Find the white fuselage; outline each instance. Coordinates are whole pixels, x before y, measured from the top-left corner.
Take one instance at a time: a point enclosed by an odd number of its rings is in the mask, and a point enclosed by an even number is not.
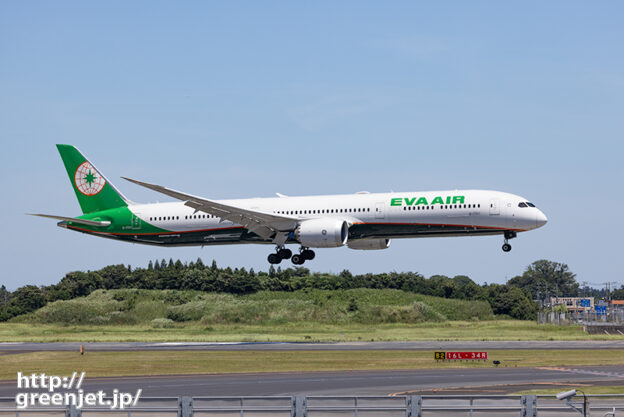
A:
[[[501,234],[507,231],[520,232],[534,229],[546,224],[546,216],[536,207],[527,205],[529,200],[519,196],[503,192],[482,190],[453,190],[441,191],[398,193],[363,193],[339,195],[240,199],[218,201],[224,204],[262,212],[292,216],[302,220],[320,218],[336,218],[350,223],[350,239],[383,238],[401,238],[482,234]],[[244,239],[239,239],[241,226],[230,221],[226,221],[186,206],[181,202],[132,205],[128,207],[139,220],[164,230],[160,236],[200,232],[205,236],[195,243],[180,238],[180,244],[235,243]],[[173,237],[165,242],[144,242],[176,244]]]

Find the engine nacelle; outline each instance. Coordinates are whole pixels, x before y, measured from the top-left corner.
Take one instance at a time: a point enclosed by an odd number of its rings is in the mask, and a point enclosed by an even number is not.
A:
[[[359,250],[377,250],[386,249],[390,246],[391,240],[389,239],[360,239],[358,240],[350,240],[348,243],[348,247],[352,249]]]
[[[295,236],[302,245],[307,247],[318,248],[340,247],[346,244],[348,239],[348,225],[346,221],[337,219],[327,218],[321,218],[319,219],[313,219],[302,222],[295,232]]]

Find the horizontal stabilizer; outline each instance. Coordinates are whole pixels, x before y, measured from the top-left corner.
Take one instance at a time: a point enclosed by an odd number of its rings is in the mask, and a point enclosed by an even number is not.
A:
[[[60,216],[44,214],[25,213],[29,215],[42,217],[71,222],[90,226],[101,227],[105,227],[110,225],[112,223],[109,221],[98,221],[69,217]]]

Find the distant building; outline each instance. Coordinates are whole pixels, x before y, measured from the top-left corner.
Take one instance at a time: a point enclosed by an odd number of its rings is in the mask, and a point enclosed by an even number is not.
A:
[[[617,310],[624,310],[624,300],[612,300],[611,303],[612,307]]]
[[[551,297],[550,300],[551,307],[555,307],[559,305],[565,305],[568,311],[594,311],[594,297]]]

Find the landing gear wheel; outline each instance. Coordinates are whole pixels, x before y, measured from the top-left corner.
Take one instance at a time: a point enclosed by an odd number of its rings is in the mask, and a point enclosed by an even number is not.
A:
[[[508,252],[511,251],[512,248],[510,244],[506,243],[504,245],[503,243],[502,249],[504,252]]]
[[[307,249],[305,250],[303,250],[300,255],[306,260],[313,260],[315,257],[315,253],[313,250]]]
[[[290,249],[284,248],[279,250],[278,249],[277,255],[282,259],[287,259],[291,258],[292,254],[292,252]]]
[[[275,253],[272,253],[268,255],[268,262],[271,264],[278,264],[281,262],[282,258]]]
[[[298,265],[302,265],[305,261],[305,259],[300,255],[296,254],[292,256],[291,260],[293,264]]]

